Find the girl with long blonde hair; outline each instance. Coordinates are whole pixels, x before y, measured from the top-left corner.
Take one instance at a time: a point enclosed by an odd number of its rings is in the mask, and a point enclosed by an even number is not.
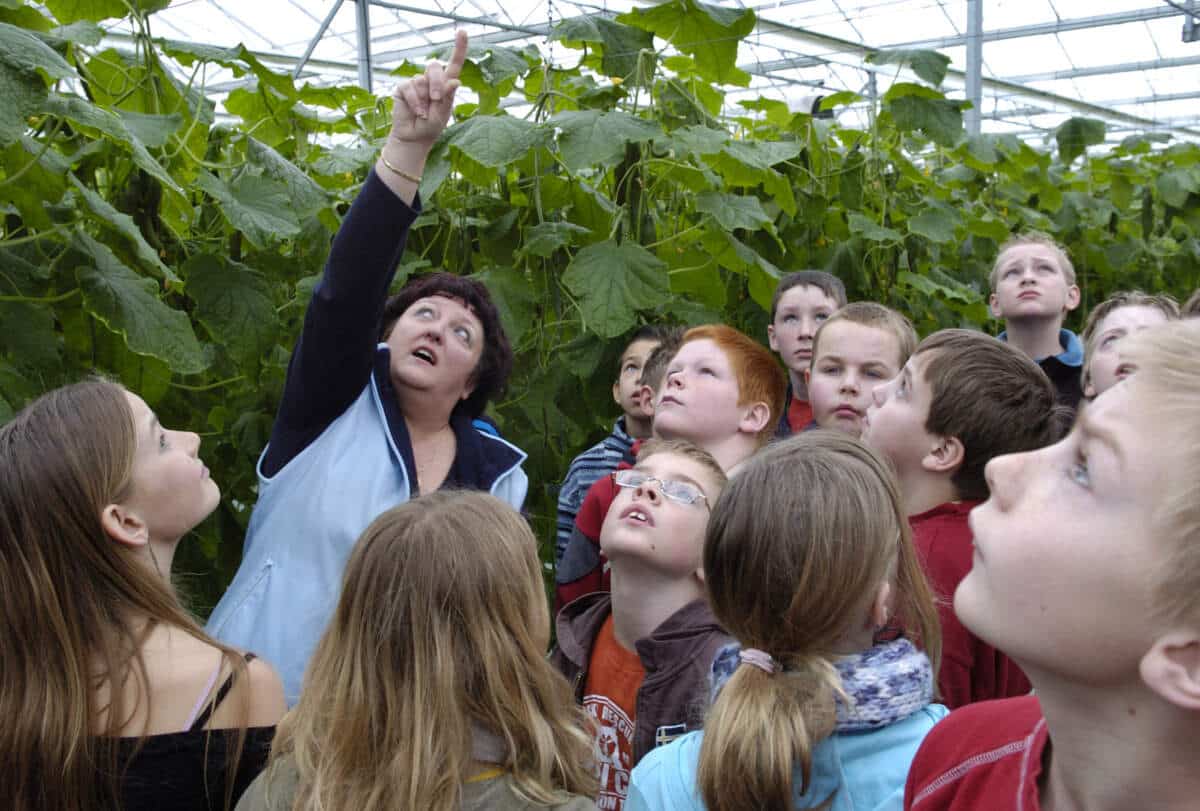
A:
[[[92,380],[56,389],[30,404],[0,430],[0,719],[0,798],[14,811],[59,811],[63,809],[228,809],[265,761],[272,728],[284,711],[282,685],[270,668],[210,639],[182,606],[168,578],[178,540],[216,508],[221,494],[198,456],[198,435],[165,429],[141,398],[106,380]]]
[[[597,785],[591,771],[591,742],[567,682],[546,661],[550,625],[536,541],[522,516],[494,496],[476,492],[446,492],[427,494],[380,515],[361,536],[347,563],[338,605],[306,673],[300,701],[280,725],[271,765],[245,795],[237,811],[420,809],[426,811],[467,809],[590,808]]]
[[[932,702],[941,636],[931,594],[913,550],[909,527],[891,469],[874,451],[842,433],[815,430],[766,448],[732,478],[714,508],[707,530],[703,561],[708,595],[719,622],[740,644],[721,651],[713,666],[715,699],[702,732],[690,733],[648,754],[634,770],[626,809],[707,808],[711,811],[900,808],[907,768],[923,736],[947,711]],[[877,643],[881,629],[898,625],[911,635]]]

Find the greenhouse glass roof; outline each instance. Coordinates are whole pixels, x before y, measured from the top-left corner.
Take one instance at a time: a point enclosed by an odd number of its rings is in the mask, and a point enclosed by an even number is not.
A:
[[[1183,140],[1200,140],[1200,0],[980,0],[982,37],[980,125],[983,132],[1014,133],[1033,141],[1048,137],[1065,118],[1081,115],[1106,120],[1110,142],[1136,131],[1161,131]],[[650,3],[621,0],[273,0],[239,3],[228,0],[178,0],[152,17],[152,31],[157,37],[224,46],[242,43],[275,68],[291,70],[314,84],[356,83],[366,76],[360,54],[369,49],[370,82],[375,93],[387,93],[395,79],[390,73],[405,60],[419,62],[451,41],[455,27],[465,28],[475,41],[520,48],[531,44],[555,64],[575,65],[580,54],[547,36],[554,24],[581,15],[613,16]],[[752,76],[749,88],[727,88],[726,106],[760,95],[787,101],[794,110],[808,110],[816,97],[848,89],[868,99],[891,83],[897,68],[864,61],[876,49],[907,48],[937,49],[952,60],[944,86],[951,97],[965,98],[970,4],[965,0],[719,0],[718,6],[754,9],[757,25],[739,47],[738,65]],[[227,72],[206,75],[206,90],[217,97],[252,78],[237,78]],[[866,123],[868,103],[838,107],[838,118],[852,127]],[[113,22],[109,32],[118,43],[128,30]]]

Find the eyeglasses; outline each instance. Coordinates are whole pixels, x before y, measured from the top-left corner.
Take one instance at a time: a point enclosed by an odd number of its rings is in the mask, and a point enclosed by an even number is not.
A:
[[[662,479],[648,475],[635,469],[624,469],[613,473],[612,477],[615,484],[623,488],[636,488],[652,482],[657,483],[660,493],[666,498],[676,503],[690,506],[701,500],[707,508],[707,496],[696,486],[686,482]]]

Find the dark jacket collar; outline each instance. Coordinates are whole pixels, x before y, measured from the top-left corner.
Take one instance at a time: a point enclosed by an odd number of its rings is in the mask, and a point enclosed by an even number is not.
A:
[[[449,421],[456,438],[456,455],[443,486],[489,491],[500,477],[523,461],[522,455],[501,439],[475,430],[471,418],[455,413]],[[399,452],[409,480],[410,493],[414,496],[418,495],[415,463],[409,433],[390,378],[390,351],[382,346],[377,349],[374,363],[373,376],[394,445]]]

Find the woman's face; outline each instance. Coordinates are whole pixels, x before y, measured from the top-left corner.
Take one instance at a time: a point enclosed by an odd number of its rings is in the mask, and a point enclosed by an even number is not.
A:
[[[460,400],[469,397],[475,386],[474,376],[483,350],[484,334],[482,323],[469,306],[459,299],[435,294],[415,301],[400,316],[386,339],[391,355],[391,375],[395,387],[430,393],[439,399],[451,397]]]
[[[157,417],[141,398],[130,392],[125,392],[134,421],[136,444],[129,494],[121,504],[141,519],[151,541],[174,542],[206,518],[219,504],[221,492],[198,456],[200,438],[196,433],[166,429],[160,425]]]

